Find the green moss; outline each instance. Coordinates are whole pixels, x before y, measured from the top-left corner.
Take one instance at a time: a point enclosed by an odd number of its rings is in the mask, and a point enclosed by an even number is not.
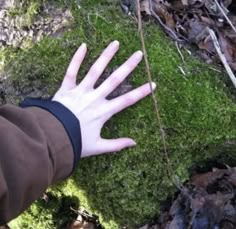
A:
[[[165,36],[158,26],[151,22],[146,22],[144,27],[148,56],[154,81],[159,85],[154,95],[158,98],[158,104],[166,136],[169,158],[175,174],[182,182],[189,177],[189,168],[205,161],[218,157],[224,149],[225,142],[236,139],[236,108],[234,98],[226,84],[230,84],[225,74],[220,74],[210,69],[209,65],[205,64],[184,52],[186,60],[186,66],[182,63],[174,44]],[[99,216],[102,223],[106,228],[120,228],[125,225],[132,227],[143,223],[158,214],[161,201],[174,192],[175,188],[167,175],[167,167],[159,134],[159,129],[153,107],[151,98],[147,98],[130,109],[126,110],[109,121],[104,129],[103,135],[110,138],[124,136],[130,136],[138,141],[137,147],[113,154],[94,157],[81,160],[75,173],[68,181],[52,189],[53,194],[60,200],[62,195],[78,197],[81,205]],[[89,48],[89,52],[79,78],[80,80],[87,68],[109,42],[116,39],[120,41],[120,51],[110,66],[116,66],[122,63],[128,56],[141,47],[135,20],[122,14],[117,2],[106,0],[95,1],[89,0],[83,2],[79,10],[76,5],[72,5],[74,17],[74,26],[62,39],[46,38],[39,43],[25,50],[15,50],[7,68],[11,73],[15,82],[19,84],[31,84],[36,80],[53,88],[61,81],[72,54],[81,42],[86,42]],[[61,203],[59,200],[51,210],[41,211],[38,203],[13,223],[27,228],[26,223],[34,222],[34,228],[51,228],[56,219],[52,219],[53,211],[60,209]],[[144,64],[139,67],[131,76],[132,85],[137,86],[147,81]],[[231,150],[230,161],[234,163],[236,154]],[[185,68],[186,76],[182,75],[178,66]],[[222,157],[224,162],[228,162],[227,157]]]

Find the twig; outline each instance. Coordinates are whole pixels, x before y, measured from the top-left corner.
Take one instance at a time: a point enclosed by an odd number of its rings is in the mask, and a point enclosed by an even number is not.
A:
[[[186,74],[184,70],[181,66],[178,66],[179,69],[182,74],[182,75],[185,80],[189,80],[186,78]]]
[[[221,73],[221,71],[215,68],[211,67],[208,68],[216,72]]]
[[[160,132],[161,138],[163,144],[163,148],[165,159],[167,163],[167,169],[168,175],[172,180],[174,174],[173,171],[168,155],[167,151],[167,147],[165,138],[165,134],[161,119],[157,103],[157,99],[156,98],[153,90],[152,89],[152,77],[151,75],[149,62],[147,57],[147,53],[146,49],[144,36],[142,26],[142,22],[140,8],[140,4],[139,0],[135,0],[137,1],[137,6],[138,24],[138,28],[140,36],[142,46],[142,50],[144,55],[144,59],[146,68],[147,75],[151,90],[151,94],[153,101],[155,111],[158,125],[158,128],[160,128]]]
[[[183,55],[180,49],[177,41],[175,41],[175,44],[178,52],[184,64],[185,64],[185,60]]]
[[[228,74],[235,87],[236,87],[236,80],[235,76],[228,63],[226,59],[226,58],[221,50],[221,48],[216,36],[215,32],[211,29],[208,26],[207,29],[212,40],[215,48],[220,58],[220,59],[226,70],[226,71]]]
[[[152,2],[152,0],[149,0],[150,11],[152,15],[159,23],[165,30],[170,36],[173,39],[180,42],[183,42],[183,40],[179,38],[177,34],[170,28],[163,23],[161,19],[155,12],[153,9]]]
[[[236,31],[236,29],[232,22],[231,22],[229,18],[226,14],[225,12],[220,5],[217,0],[213,0],[215,1],[215,3],[219,9],[220,11],[223,15],[231,27],[234,31],[235,33]]]

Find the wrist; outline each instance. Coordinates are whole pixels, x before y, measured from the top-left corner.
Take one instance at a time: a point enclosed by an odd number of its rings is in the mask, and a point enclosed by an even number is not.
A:
[[[53,115],[60,122],[64,128],[69,138],[73,151],[74,156],[73,163],[73,167],[72,171],[73,171],[79,159],[80,159],[82,147],[81,132],[80,123],[78,119],[70,110],[60,103],[55,101],[52,101],[48,99],[42,99],[28,98],[23,101],[20,105],[20,107],[24,108],[31,107],[39,107],[47,111]]]

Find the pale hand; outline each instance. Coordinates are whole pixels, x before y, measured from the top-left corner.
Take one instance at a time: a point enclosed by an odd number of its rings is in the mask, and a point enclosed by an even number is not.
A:
[[[110,119],[113,115],[134,104],[152,92],[149,83],[111,100],[105,99],[138,65],[141,60],[143,55],[141,51],[136,52],[123,64],[116,70],[98,87],[94,90],[94,85],[105,69],[119,48],[119,41],[115,41],[110,43],[90,69],[84,79],[80,83],[79,85],[76,85],[76,80],[78,71],[87,51],[86,45],[82,44],[78,49],[74,55],[67,70],[65,77],[60,88],[54,96],[52,100],[56,101],[62,104],[66,107],[79,119],[81,127],[82,143],[82,149],[81,156],[84,157],[110,152],[120,151],[122,149],[136,145],[135,141],[130,138],[104,139],[100,137],[101,130],[105,122]],[[152,91],[156,87],[155,83],[152,83]]]

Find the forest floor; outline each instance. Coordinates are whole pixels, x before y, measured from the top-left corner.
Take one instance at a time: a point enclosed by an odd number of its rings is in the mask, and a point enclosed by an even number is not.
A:
[[[47,190],[44,197],[34,203],[29,210],[10,223],[11,228],[63,228],[74,219],[76,213],[70,209],[83,208],[97,216],[102,226],[107,229],[124,228],[136,228],[149,222],[159,214],[161,204],[169,197],[173,196],[177,189],[173,180],[183,183],[197,170],[209,170],[217,164],[235,165],[236,159],[236,118],[235,91],[227,75],[221,67],[208,64],[189,53],[184,47],[181,51],[185,61],[181,57],[174,42],[170,39],[154,21],[150,20],[143,23],[144,36],[153,79],[158,85],[155,93],[163,126],[161,131],[165,133],[169,163],[166,162],[160,136],[160,129],[157,123],[152,101],[150,97],[131,108],[111,119],[103,130],[103,136],[110,138],[122,136],[130,136],[136,140],[138,144],[135,148],[112,154],[89,158],[81,160],[73,176],[65,181]],[[53,94],[59,86],[71,57],[78,46],[83,42],[87,43],[89,51],[84,64],[78,77],[78,83],[88,68],[110,41],[115,40],[120,40],[120,50],[104,74],[104,77],[110,73],[135,51],[141,49],[141,44],[137,24],[137,19],[131,15],[126,15],[122,12],[119,1],[107,0],[87,1],[61,0],[56,3],[52,1],[36,0],[31,1],[26,0],[17,2],[8,1],[7,6],[1,3],[0,8],[0,100],[1,104],[8,103],[17,104],[26,96],[36,97],[40,96],[47,97]],[[122,86],[115,96],[138,86],[148,80],[146,74],[144,63],[142,63]],[[169,165],[174,174],[168,174]]]

